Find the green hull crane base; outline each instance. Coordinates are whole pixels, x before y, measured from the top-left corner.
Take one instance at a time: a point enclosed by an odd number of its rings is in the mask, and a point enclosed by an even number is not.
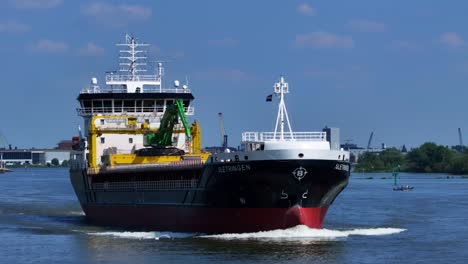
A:
[[[172,138],[174,126],[178,123],[179,117],[183,124],[186,136],[188,141],[190,142],[192,138],[190,127],[187,120],[183,103],[181,100],[176,100],[174,104],[167,107],[162,119],[160,125],[159,129],[155,132],[149,132],[145,134],[144,139],[144,147],[167,147],[172,146]]]

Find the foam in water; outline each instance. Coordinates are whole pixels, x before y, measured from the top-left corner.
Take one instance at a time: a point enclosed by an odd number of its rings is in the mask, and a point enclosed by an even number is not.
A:
[[[304,225],[300,225],[291,228],[257,232],[253,233],[239,233],[210,235],[201,235],[186,233],[162,232],[131,232],[127,231],[119,232],[90,232],[89,235],[108,236],[131,239],[154,239],[152,240],[179,238],[189,238],[193,237],[208,238],[231,240],[240,239],[263,240],[300,240],[304,239],[311,240],[331,240],[345,238],[352,236],[378,236],[396,234],[406,231],[406,229],[392,228],[370,228],[346,230],[313,229]]]
[[[349,237],[353,235],[368,236],[391,235],[406,231],[406,229],[392,228],[373,228],[363,229],[341,230],[317,229],[313,229],[304,225],[300,225],[291,228],[282,230],[283,229],[251,233],[229,234],[212,235],[202,236],[206,238],[227,239],[260,239],[258,240],[267,239],[280,239],[295,240],[306,239],[329,240]]]
[[[113,231],[115,232],[94,232],[86,233],[90,235],[103,236],[110,236],[122,238],[133,239],[150,239],[157,240],[161,239],[182,238],[194,237],[194,234],[183,233],[163,232],[128,232],[130,231],[117,232]]]

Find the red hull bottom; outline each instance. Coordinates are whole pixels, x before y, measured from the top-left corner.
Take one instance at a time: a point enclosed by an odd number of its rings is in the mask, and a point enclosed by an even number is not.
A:
[[[311,228],[321,228],[328,207],[304,208],[297,206],[289,208],[208,208],[188,207],[154,206],[94,205],[85,205],[83,208],[86,214],[87,219],[96,224],[102,225],[115,226],[130,228],[139,228],[163,231],[190,232],[213,233],[234,233],[253,232],[278,229],[283,229],[299,225],[305,225]]]

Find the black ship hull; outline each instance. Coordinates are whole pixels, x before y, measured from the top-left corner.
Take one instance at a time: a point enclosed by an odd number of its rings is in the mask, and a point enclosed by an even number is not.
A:
[[[125,169],[95,173],[80,169],[71,169],[71,180],[87,219],[96,224],[129,228],[212,233],[237,232],[250,232],[286,228],[303,224],[315,229],[321,227],[327,211],[337,196],[348,184],[350,164],[344,161],[326,160],[304,160],[274,160],[207,163],[196,165],[172,167],[167,169],[155,168]]]

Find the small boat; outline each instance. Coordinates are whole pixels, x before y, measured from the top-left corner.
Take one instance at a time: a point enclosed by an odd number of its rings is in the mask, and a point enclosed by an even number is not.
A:
[[[399,178],[399,167],[400,169],[399,165],[392,173],[392,175],[394,179],[394,186],[393,191],[410,191],[414,189],[414,187],[409,185],[402,185],[398,186],[397,181]]]
[[[403,186],[398,186],[393,188],[394,191],[409,191],[415,188],[413,186],[405,185],[401,185]]]

